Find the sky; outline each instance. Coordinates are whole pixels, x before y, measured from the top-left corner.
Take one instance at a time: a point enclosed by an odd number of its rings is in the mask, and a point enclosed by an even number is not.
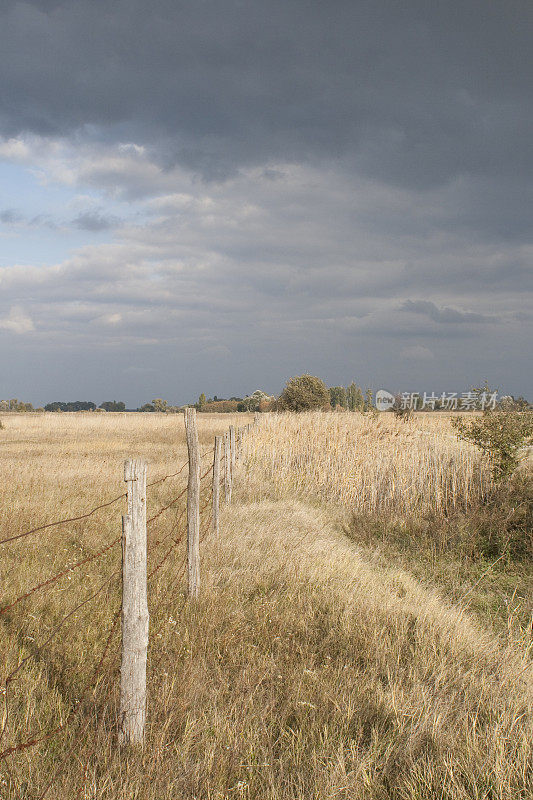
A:
[[[15,396],[38,405],[55,400],[123,400],[132,408],[159,396],[179,405],[205,395],[242,396],[259,388],[276,395],[289,377],[310,371],[332,385],[351,383],[393,391],[464,391],[485,381],[501,393],[533,397],[531,361],[533,210],[533,4],[528,0],[329,0],[53,0],[43,2],[0,0],[0,400]]]

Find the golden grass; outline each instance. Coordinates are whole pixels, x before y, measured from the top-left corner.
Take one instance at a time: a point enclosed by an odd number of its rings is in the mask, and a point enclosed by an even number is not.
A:
[[[533,684],[528,640],[500,643],[477,622],[402,571],[374,565],[341,533],[339,499],[321,471],[324,464],[334,465],[333,451],[349,439],[336,414],[323,421],[329,456],[299,484],[287,468],[285,485],[267,469],[268,438],[278,425],[276,460],[285,465],[280,442],[290,443],[291,421],[264,417],[248,441],[254,461],[239,470],[233,504],[223,511],[220,542],[207,537],[202,548],[203,595],[196,606],[185,602],[183,580],[174,587],[184,551],[181,543],[155,578],[150,590],[149,722],[144,753],[118,751],[115,734],[118,639],[112,642],[109,667],[70,723],[67,733],[10,758],[0,788],[2,800],[18,797],[9,774],[17,777],[20,797],[35,800],[68,755],[49,797],[100,800],[231,800],[311,800],[341,798],[360,800],[525,800],[532,796]],[[186,455],[181,417],[152,415],[7,417],[1,436],[0,538],[57,516],[69,515],[123,491],[122,461],[130,455],[144,455],[150,462],[149,481],[176,469]],[[2,745],[20,740],[30,731],[48,728],[67,716],[95,665],[119,599],[118,581],[68,625],[67,633],[37,654],[29,637],[42,638],[68,606],[84,597],[120,564],[119,552],[60,582],[53,592],[33,597],[1,618],[3,670],[34,652],[8,693],[10,716]],[[120,506],[114,506],[81,523],[2,547],[2,594],[7,600],[80,554],[93,552],[120,532]],[[206,447],[230,422],[229,416],[199,416],[200,440]],[[163,504],[184,484],[182,478],[152,487],[151,509]],[[315,419],[298,417],[302,440],[311,442],[322,459]],[[152,535],[161,537],[171,530],[175,512],[160,518]],[[334,506],[313,499],[313,490],[336,501]],[[387,441],[380,422],[374,441]],[[339,452],[338,459],[347,466],[351,459]]]
[[[447,415],[419,413],[406,422],[390,414],[380,415],[377,419],[370,415],[347,413],[328,414],[316,412],[301,414],[263,415],[258,433],[251,442],[248,457],[252,466],[251,481],[258,475],[267,476],[278,486],[291,485],[299,495],[305,492],[338,501],[356,511],[368,513],[381,512],[401,515],[432,512],[446,512],[456,508],[466,508],[486,492],[490,484],[490,467],[473,446],[456,438]]]

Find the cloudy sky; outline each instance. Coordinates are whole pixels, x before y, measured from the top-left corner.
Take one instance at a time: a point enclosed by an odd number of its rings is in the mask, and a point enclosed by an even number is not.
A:
[[[334,384],[351,382],[393,390],[463,391],[485,379],[501,392],[533,396],[530,350],[532,327],[533,4],[528,0],[173,0],[0,0],[0,398],[16,396],[39,404],[58,399],[124,399],[131,407],[161,395],[173,403],[191,401],[202,391],[221,396],[249,393],[258,387],[277,393],[289,376],[309,371]]]

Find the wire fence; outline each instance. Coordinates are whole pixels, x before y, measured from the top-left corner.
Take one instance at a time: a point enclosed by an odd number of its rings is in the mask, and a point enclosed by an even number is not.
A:
[[[145,491],[142,524],[144,543],[144,590],[150,589],[151,614],[155,617],[185,577],[189,566],[189,597],[196,596],[191,589],[191,537],[197,536],[199,547],[218,526],[218,500],[221,483],[229,500],[235,465],[239,458],[243,438],[252,426],[246,426],[235,435],[234,429],[224,436],[224,470],[220,470],[221,447],[219,441],[202,453],[189,451],[189,458],[179,469],[150,482],[132,486],[134,478],[128,484],[128,491],[77,515],[48,522],[0,540],[2,546],[46,531],[90,518],[98,512],[127,501],[128,515],[124,516],[122,534],[111,539],[96,551],[66,565],[47,577],[26,588],[17,596],[6,599],[0,606],[0,619],[22,645],[7,657],[0,689],[3,699],[3,717],[0,726],[0,766],[15,797],[28,797],[27,787],[17,776],[17,755],[38,747],[70,732],[72,739],[67,750],[34,800],[44,800],[59,780],[76,749],[93,722],[95,709],[105,708],[118,693],[118,657],[121,653],[124,666],[126,597],[126,577],[125,560],[129,546],[127,521],[135,514],[136,491]],[[38,719],[32,729],[23,730],[20,719],[34,719],[29,709],[24,713],[24,686],[16,692],[16,683],[32,665],[53,687],[65,681],[56,663],[58,654],[46,655],[59,634],[69,637],[68,622],[79,622],[79,613],[89,611],[98,599],[108,595],[116,596],[114,604],[104,606],[109,618],[93,667],[84,681],[73,680],[71,701],[69,691],[61,693],[62,707],[48,725]],[[28,608],[35,597],[46,599],[48,593],[65,579],[77,574],[83,587],[86,581],[80,570],[113,556],[122,543],[122,567],[118,564],[105,567],[110,573],[81,596],[49,627],[46,615],[39,617],[38,609]],[[183,475],[189,482],[146,519],[146,489],[179,479]],[[200,464],[210,453],[215,457],[202,473],[198,468],[196,494],[193,468],[195,463]],[[151,658],[150,675],[156,674],[165,652]],[[166,531],[160,529],[166,513],[174,511],[175,517]],[[153,580],[167,564],[166,580],[158,585]],[[44,631],[42,636],[33,637],[23,632],[36,627]],[[107,719],[115,718],[114,729],[118,727],[116,712],[110,709]],[[120,699],[122,708],[124,691],[121,678]],[[118,641],[122,623],[122,652]],[[18,717],[13,727],[12,720],[14,709]],[[196,496],[195,507],[191,509],[191,498]],[[180,612],[188,601],[185,593]],[[187,552],[180,547],[187,540]],[[25,682],[33,680],[31,670]],[[147,567],[147,554],[152,563]],[[199,523],[195,530],[195,515]],[[33,625],[26,625],[29,617]]]

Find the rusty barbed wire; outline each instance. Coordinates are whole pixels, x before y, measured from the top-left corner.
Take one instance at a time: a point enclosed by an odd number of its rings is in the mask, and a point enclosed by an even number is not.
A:
[[[23,538],[46,529],[59,526],[67,523],[80,521],[88,518],[98,511],[110,506],[122,499],[127,497],[127,493],[123,493],[110,500],[97,506],[83,514],[50,522],[13,536],[0,539],[0,545]],[[157,480],[147,484],[147,488],[167,480],[180,474],[188,464],[187,460],[177,472],[169,474]],[[211,447],[200,456],[202,458],[210,452]],[[213,468],[211,466],[208,471],[203,475],[201,479]]]
[[[85,686],[82,691],[80,696],[62,723],[42,736],[35,734],[31,735],[27,740],[11,747],[7,748],[0,752],[0,761],[14,753],[20,752],[50,739],[63,730],[64,730],[67,724],[77,711],[91,687],[93,687],[100,672],[111,643],[122,610],[120,606],[119,609],[115,612],[108,636],[100,658],[93,672],[92,678]]]
[[[109,501],[94,508],[89,512],[78,516],[67,518],[46,524],[32,529],[20,534],[0,540],[0,544],[3,544],[23,538],[43,530],[72,522],[83,520],[88,518],[101,509],[109,507],[120,500],[127,497],[126,492]]]
[[[99,676],[103,674],[103,666],[116,631],[121,611],[121,606],[115,613],[102,652],[90,679],[85,685],[80,695],[61,724],[43,734],[39,730],[31,735],[27,739],[0,752],[0,761],[4,761],[10,756],[49,740],[65,730],[81,706],[91,688],[97,689]],[[8,689],[17,674],[28,660],[41,652],[52,640],[63,626],[74,614],[93,600],[120,574],[120,570],[115,570],[96,590],[68,612],[52,630],[49,636],[37,646],[35,651],[24,657],[11,673],[5,679],[5,694],[6,712],[3,726],[0,736],[1,741],[7,729],[9,714]],[[103,556],[121,541],[121,535],[99,551],[69,566],[60,572],[37,585],[1,609],[0,614],[5,613],[40,590],[51,585],[78,568]],[[126,492],[95,507],[86,513],[44,524],[19,534],[0,540],[0,544],[15,541],[50,528],[87,519],[100,510],[108,507],[127,497]],[[91,722],[90,717],[79,728],[75,735],[72,745],[68,750],[59,767],[36,800],[44,800],[50,789],[60,776],[72,753]],[[185,533],[183,532],[172,541],[172,545],[163,557],[147,576],[148,581],[158,572],[171,554],[184,539]],[[175,535],[186,510],[184,507],[168,533],[160,539],[150,543],[149,551]],[[187,561],[185,557],[180,570],[173,581],[160,593],[158,607],[186,571]],[[167,510],[173,506],[186,494],[187,487],[146,521],[152,523]],[[176,471],[147,484],[147,488],[160,484],[169,479],[179,476],[188,465],[188,460]],[[205,526],[200,532],[200,542],[203,542],[211,529],[212,516],[210,515]],[[9,773],[14,790],[19,797],[17,783],[12,777],[7,760],[5,765]],[[212,487],[210,495],[200,510],[201,515],[212,501]],[[201,482],[213,471],[213,464],[200,477]],[[107,700],[114,687],[110,685],[103,700]],[[203,458],[213,450],[211,446],[199,458]],[[84,783],[87,770],[86,766],[84,773]]]
[[[147,520],[147,525],[152,523],[154,521],[179,500],[184,496],[187,491],[187,486],[181,492],[166,505],[161,508],[160,510]]]
[[[38,584],[12,602],[0,609],[0,615],[11,609],[41,589],[51,585],[61,578],[78,568],[102,556],[109,551],[121,541],[122,536],[118,536],[109,544],[105,546],[102,550],[75,563],[48,579]]]

